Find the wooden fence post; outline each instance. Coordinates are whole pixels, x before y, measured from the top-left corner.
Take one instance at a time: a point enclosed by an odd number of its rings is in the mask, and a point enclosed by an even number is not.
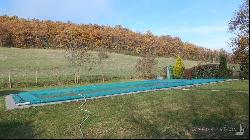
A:
[[[9,73],[9,87],[12,88],[11,81],[10,71]]]
[[[80,71],[79,73],[79,84],[80,82]]]
[[[76,73],[75,71],[74,78],[75,84],[76,82]]]
[[[38,77],[37,76],[38,72],[36,70],[36,86],[38,83]]]
[[[102,73],[102,77],[103,83],[105,82],[104,75]]]
[[[76,83],[78,83],[78,72],[76,72]]]

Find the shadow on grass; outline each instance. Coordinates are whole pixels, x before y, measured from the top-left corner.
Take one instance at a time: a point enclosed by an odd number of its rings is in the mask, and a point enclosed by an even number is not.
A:
[[[139,129],[144,131],[144,134],[146,134],[146,137],[149,138],[159,138],[163,136],[161,131],[156,124],[151,123],[151,122],[146,119],[144,119],[141,115],[140,117],[130,116],[130,122],[139,128]]]
[[[193,118],[189,121],[192,125],[191,131],[193,138],[210,139],[234,139],[232,138],[239,139],[244,139],[249,138],[249,128],[248,121],[244,120],[246,121],[237,120],[235,116],[237,115],[237,114],[236,110],[230,107],[230,105],[222,105],[226,107],[224,109],[223,107],[223,112],[216,114],[218,113],[213,113],[205,115],[200,112],[201,109],[209,105],[208,103],[202,104],[200,103],[202,102],[194,102],[198,100],[199,99],[195,96],[190,94],[188,101],[190,105],[192,117]],[[240,136],[235,135],[235,133],[239,131],[241,123],[244,127],[245,131],[244,135]]]
[[[244,139],[249,138],[249,130],[247,121],[242,123],[244,130],[244,134],[242,135],[235,135],[236,132],[239,132],[240,126],[240,124],[233,120],[231,120],[227,118],[223,118],[215,114],[213,114],[204,119],[198,118],[195,120],[193,120],[193,126],[194,124],[193,132],[192,134],[194,138],[211,139],[211,138],[220,139],[233,139],[231,138],[240,139]]]
[[[151,138],[184,138],[188,137],[198,139],[196,138],[207,139],[223,139],[228,138],[245,139],[249,137],[249,124],[248,118],[239,119],[240,112],[234,108],[229,105],[231,100],[229,101],[222,101],[223,96],[219,98],[216,96],[205,95],[201,96],[194,94],[191,91],[190,94],[186,95],[182,103],[187,104],[188,108],[184,110],[180,109],[171,111],[172,110],[161,110],[159,106],[154,116],[148,116],[140,115],[140,113],[131,111],[130,113],[127,113],[127,119],[133,126],[137,128],[138,132],[142,137]],[[239,136],[234,134],[239,131],[241,123],[245,131],[243,136]],[[132,102],[128,105],[136,111],[136,103]],[[164,122],[170,122],[170,129],[161,129],[169,123]],[[218,107],[211,102],[208,101],[212,99],[217,101]],[[154,111],[154,109],[149,107],[145,110],[149,112]],[[154,121],[157,119],[161,119],[161,121]],[[214,108],[216,110],[210,110]]]
[[[157,116],[148,116],[141,112],[136,111],[141,108],[138,108],[138,104],[133,102],[128,103],[130,104],[126,104],[130,107],[128,108],[133,108],[133,110],[130,110],[132,111],[125,114],[127,115],[123,114],[126,116],[126,120],[133,125],[134,128],[136,128],[136,132],[133,133],[137,134],[133,137],[137,138],[142,139],[172,139],[181,138],[181,136],[177,133],[176,133],[171,130],[161,128],[164,127],[164,122],[161,124],[158,123],[160,122],[153,120],[156,119],[161,118],[161,113],[157,112],[156,111]],[[148,108],[149,110],[154,111],[154,109],[150,108]],[[166,117],[165,115],[164,117]]]
[[[17,93],[22,92],[24,91],[16,90],[1,90],[0,93],[0,97],[5,96],[11,94],[19,94]]]
[[[39,136],[35,134],[32,128],[32,126],[31,122],[25,122],[18,120],[20,121],[14,120],[9,120],[4,122],[0,121],[0,139],[29,139],[36,138]]]

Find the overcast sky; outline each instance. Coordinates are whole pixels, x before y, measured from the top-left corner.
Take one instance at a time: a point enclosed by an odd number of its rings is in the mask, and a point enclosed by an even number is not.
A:
[[[20,17],[27,18],[48,19],[58,21],[70,21],[76,23],[88,24],[89,23],[103,25],[121,25],[134,31],[143,32],[149,30],[156,35],[165,35],[178,36],[185,42],[190,42],[203,47],[214,49],[218,49],[222,48],[231,53],[233,49],[228,46],[229,39],[232,35],[228,33],[228,23],[234,15],[235,10],[237,10],[243,1],[241,0],[0,0],[0,15],[10,15],[8,16],[16,15]]]

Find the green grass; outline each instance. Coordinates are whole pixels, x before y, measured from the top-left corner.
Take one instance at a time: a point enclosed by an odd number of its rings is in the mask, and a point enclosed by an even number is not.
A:
[[[207,91],[195,90],[184,91],[182,90],[171,90],[143,93],[105,98],[87,101],[84,107],[92,113],[90,118],[86,122],[83,130],[85,138],[249,138],[249,89],[248,85],[249,81],[240,81],[229,82],[192,88],[192,89],[205,88]],[[15,92],[15,90],[20,91],[36,90],[37,88],[22,88],[10,90],[4,89],[0,90],[0,138],[80,138],[79,124],[84,116],[79,110],[80,102],[76,102],[28,108],[29,109],[18,109],[10,111],[5,111],[4,102],[4,95]],[[240,123],[245,128],[245,132],[243,136],[235,136],[234,133],[239,130]],[[222,91],[214,92],[208,89],[219,89]],[[208,131],[198,130],[208,128]],[[245,92],[236,92],[237,90]],[[230,131],[234,128],[233,132]]]
[[[248,87],[249,88],[248,84],[249,86],[249,82],[248,80],[242,81],[243,80],[238,80],[236,81],[232,81],[224,83],[219,83],[211,87],[210,85],[200,86],[202,87],[197,87],[194,89],[209,90],[219,90],[230,91],[228,90],[233,91],[249,91]]]
[[[188,91],[176,90],[160,91],[106,98],[88,101],[84,107],[92,112],[91,117],[86,122],[83,130],[85,138],[249,138],[249,81],[244,80],[235,81],[199,87],[194,87]],[[28,108],[29,109],[18,109],[10,111],[5,111],[4,97],[9,94],[21,91],[28,91],[54,87],[55,86],[66,87],[79,86],[73,83],[74,70],[64,57],[64,50],[58,50],[29,49],[7,48],[0,48],[0,138],[80,138],[79,124],[84,116],[78,109],[82,102],[77,102]],[[99,75],[104,74],[107,82],[129,81],[137,79],[134,67],[137,61],[138,57],[114,53],[109,53],[109,58],[105,60],[102,66],[97,66],[89,72],[81,68],[81,76],[83,83],[80,85],[100,82],[102,80]],[[165,65],[172,65],[176,62],[174,58],[163,58],[161,57],[157,66],[157,74]],[[222,128],[234,128],[238,130],[241,123],[245,129],[245,134],[242,136],[235,136],[233,132],[218,130]],[[185,67],[189,68],[198,64],[200,62],[184,60]],[[11,78],[15,88],[7,89],[8,75],[11,71]],[[38,70],[38,86],[35,86],[35,71]],[[210,131],[200,131],[201,128],[214,129]],[[97,52],[92,52],[95,56]]]
[[[66,59],[65,59],[63,50],[41,49],[28,49],[10,48],[6,48],[0,47],[0,87],[8,87],[8,77],[9,71],[11,74],[11,79],[13,86],[18,87],[27,87],[35,85],[35,77],[36,69],[38,72],[38,86],[58,85],[62,84],[66,85],[74,82],[74,69]],[[110,57],[104,61],[101,66],[95,65],[94,69],[89,72],[82,68],[81,71],[81,77],[83,82],[87,83],[100,82],[102,81],[101,74],[104,74],[106,81],[125,80],[136,79],[137,75],[135,71],[135,65],[139,57],[133,56],[114,53],[108,53]],[[158,58],[159,62],[157,66],[157,73],[159,74],[163,67],[168,65],[172,65],[176,62],[174,58],[164,58],[160,57],[162,58]],[[184,61],[186,69],[198,64],[198,61],[191,61],[186,60]],[[91,52],[96,56],[97,52]]]

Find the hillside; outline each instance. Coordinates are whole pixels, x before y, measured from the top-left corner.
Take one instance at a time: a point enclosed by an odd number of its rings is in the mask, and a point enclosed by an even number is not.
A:
[[[2,85],[8,83],[8,75],[10,71],[11,77],[14,83],[34,83],[36,70],[38,71],[38,82],[44,81],[49,82],[55,81],[59,82],[74,80],[74,68],[70,64],[64,57],[64,50],[40,49],[28,49],[12,48],[8,48],[0,47],[0,82],[0,86],[4,86]],[[108,53],[109,57],[108,59],[104,60],[103,64],[99,65],[94,65],[94,68],[90,71],[82,68],[81,71],[82,79],[86,78],[86,76],[96,77],[100,79],[100,75],[102,74],[109,79],[114,78],[127,80],[131,78],[136,78],[135,65],[139,57],[121,54],[113,53]],[[159,62],[157,66],[157,71],[159,74],[163,67],[168,65],[172,65],[176,62],[174,58],[170,58],[158,57]],[[186,69],[198,64],[198,61],[193,61],[186,60],[184,61]],[[98,52],[91,52],[96,55]]]
[[[154,35],[149,31],[145,33],[134,32],[130,30],[119,25],[114,27],[108,26],[104,26],[88,24],[75,24],[70,22],[66,23],[62,22],[57,22],[48,20],[42,21],[44,20],[33,19],[31,20],[20,18],[16,16],[11,17],[7,16],[0,16],[0,46],[10,46],[20,48],[58,48],[60,49],[70,47],[87,47],[92,50],[102,48],[121,53],[128,53],[131,55],[135,55],[139,56],[145,53],[150,51],[154,51],[158,56],[171,57],[173,53],[181,55],[184,58],[190,60],[195,60],[218,61],[219,57],[219,51],[213,50],[206,48],[201,47],[192,43],[184,42],[178,37],[173,37],[169,35],[162,36],[158,36]]]

